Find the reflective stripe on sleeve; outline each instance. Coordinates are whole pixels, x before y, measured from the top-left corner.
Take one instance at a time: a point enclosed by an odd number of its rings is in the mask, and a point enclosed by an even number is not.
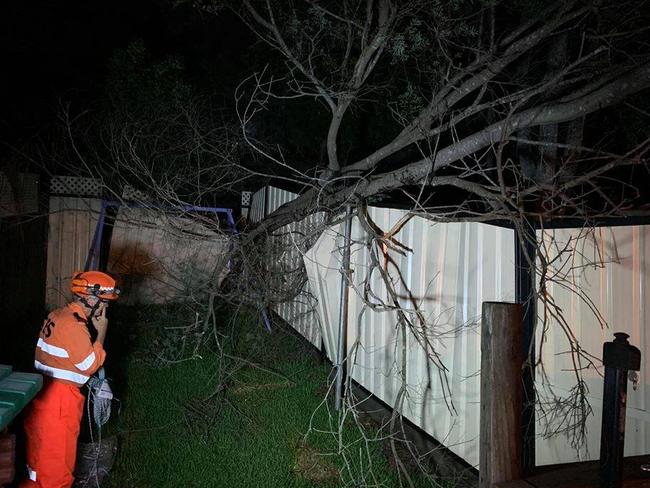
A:
[[[71,381],[77,383],[81,385],[85,384],[89,380],[89,376],[84,375],[67,370],[48,366],[36,360],[35,359],[34,364],[36,369],[41,372],[51,377]]]
[[[32,469],[29,465],[27,465],[27,469],[29,478],[31,481],[36,482],[37,480],[37,475],[36,471]]]
[[[41,338],[39,338],[37,344],[37,348],[39,348],[43,351],[52,356],[63,358],[68,358],[69,356],[68,352],[63,348],[58,347],[47,343]]]
[[[95,353],[93,350],[84,360],[79,363],[75,364],[75,365],[79,370],[84,371],[88,369],[94,364],[96,357]]]

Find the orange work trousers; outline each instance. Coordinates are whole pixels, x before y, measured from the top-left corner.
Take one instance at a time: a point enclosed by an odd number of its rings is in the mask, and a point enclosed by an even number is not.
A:
[[[69,488],[74,482],[74,470],[76,458],[77,443],[83,411],[84,397],[77,387],[51,379],[46,378],[43,389],[31,404],[25,420],[26,446],[27,461],[29,477],[20,484],[20,488]]]

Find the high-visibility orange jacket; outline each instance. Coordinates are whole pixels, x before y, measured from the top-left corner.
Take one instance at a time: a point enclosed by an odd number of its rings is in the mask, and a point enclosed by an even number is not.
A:
[[[35,368],[43,374],[52,377],[64,383],[76,386],[82,386],[88,381],[89,377],[101,367],[105,359],[105,352],[101,344],[97,342],[93,344],[86,324],[86,320],[81,306],[75,303],[71,303],[67,306],[50,313],[42,326],[36,348],[35,359]]]
[[[92,342],[81,306],[74,303],[51,313],[42,326],[36,347],[35,368],[48,377],[42,390],[32,403],[26,415],[25,424],[28,478],[21,483],[20,488],[68,488],[73,484],[77,442],[83,410],[84,398],[79,389],[103,363],[106,355],[101,344]]]

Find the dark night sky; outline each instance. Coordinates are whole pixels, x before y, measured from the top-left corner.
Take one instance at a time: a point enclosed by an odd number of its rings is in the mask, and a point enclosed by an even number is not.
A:
[[[107,59],[114,48],[123,46],[147,27],[146,22],[136,9],[126,7],[126,2],[107,3],[73,1],[69,2],[3,2],[0,15],[4,71],[5,86],[2,92],[2,129],[4,138],[12,140],[40,129],[51,120],[56,111],[57,98],[62,96],[78,100],[95,95],[104,72]]]
[[[0,2],[0,27],[3,88],[0,92],[0,140],[14,144],[44,129],[55,120],[59,100],[70,101],[80,109],[101,95],[102,83],[106,76],[108,60],[113,52],[141,38],[154,56],[180,55],[198,79],[209,79],[211,73],[227,71],[226,75],[235,72],[238,67],[242,46],[248,42],[247,34],[237,20],[226,16],[216,17],[198,12],[187,6],[173,8],[167,2],[146,0],[102,2],[68,0],[64,1]]]
[[[124,48],[140,38],[156,59],[174,55],[182,58],[194,83],[222,95],[231,102],[234,88],[250,71],[251,59],[267,61],[264,43],[255,44],[255,49],[249,49],[257,40],[233,14],[222,13],[218,16],[200,12],[188,4],[177,6],[170,0],[116,0],[112,2],[62,0],[58,1],[34,1],[0,2],[0,43],[3,85],[0,91],[0,166],[7,161],[10,150],[4,143],[18,146],[32,136],[45,133],[56,122],[60,101],[71,102],[72,113],[86,109],[102,95],[110,57],[117,49]],[[314,111],[302,110],[300,114],[279,112],[278,119],[295,121],[291,126],[297,133],[294,138],[307,147],[317,147],[318,141],[306,143],[308,137],[299,130],[303,127],[314,127],[314,122],[305,123],[295,115],[313,117]],[[362,149],[372,146],[367,136],[353,142]],[[618,116],[618,107],[605,112],[606,116]],[[367,133],[367,124],[360,124],[358,133]],[[615,117],[607,126],[623,125]],[[310,161],[308,156],[298,160]]]

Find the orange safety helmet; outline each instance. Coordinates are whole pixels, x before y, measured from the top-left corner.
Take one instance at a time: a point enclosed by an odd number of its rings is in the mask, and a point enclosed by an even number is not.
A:
[[[82,272],[78,272],[74,274],[71,283],[71,290],[73,294],[81,296],[94,296],[104,300],[108,300],[112,301],[118,298],[120,291],[116,286],[116,282],[112,277],[105,273],[97,271],[86,271]]]

